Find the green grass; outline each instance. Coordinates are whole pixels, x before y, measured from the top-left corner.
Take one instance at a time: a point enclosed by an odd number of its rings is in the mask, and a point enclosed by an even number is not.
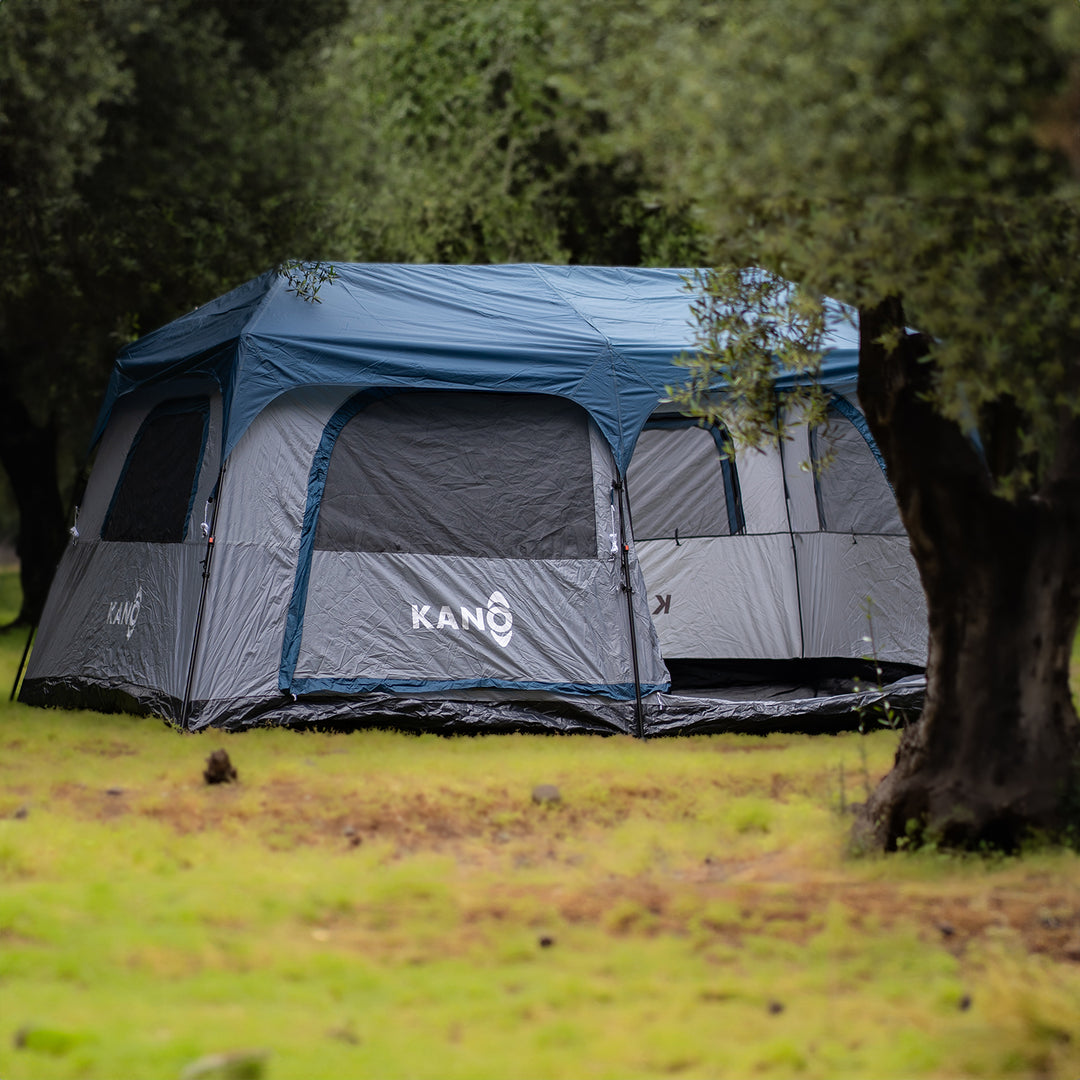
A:
[[[1080,1076],[1080,868],[1074,854],[1050,850],[990,861],[925,854],[856,859],[846,856],[849,809],[890,765],[896,734],[682,738],[643,743],[617,738],[499,736],[447,739],[372,732],[335,736],[271,731],[181,737],[155,721],[80,712],[48,712],[0,705],[0,1078],[177,1078],[192,1061],[220,1051],[263,1049],[266,1080],[321,1077],[418,1078]],[[200,777],[206,755],[224,746],[240,771],[239,784],[208,788]],[[13,633],[0,640],[0,673],[8,686],[24,640]],[[559,785],[562,802],[537,806],[530,793],[539,782]],[[18,599],[0,575],[0,609]]]

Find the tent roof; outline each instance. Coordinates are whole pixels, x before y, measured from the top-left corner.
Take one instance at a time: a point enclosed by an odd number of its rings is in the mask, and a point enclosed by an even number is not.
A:
[[[142,385],[180,376],[206,375],[220,382],[225,402],[224,451],[228,453],[261,410],[283,393],[301,386],[474,389],[555,394],[576,401],[592,415],[624,470],[642,425],[670,386],[683,380],[672,359],[694,347],[687,282],[693,270],[535,265],[433,265],[335,264],[338,279],[320,290],[318,303],[305,302],[290,291],[286,280],[272,270],[136,341],[119,355],[94,436],[98,439],[118,398]],[[825,375],[831,381],[849,382],[857,362],[857,333],[839,316],[830,330]]]

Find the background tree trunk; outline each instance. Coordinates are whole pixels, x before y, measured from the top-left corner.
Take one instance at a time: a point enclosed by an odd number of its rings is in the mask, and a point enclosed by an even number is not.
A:
[[[1060,830],[1074,779],[1080,730],[1069,687],[1069,663],[1080,610],[1080,563],[1077,539],[1080,461],[1080,425],[1069,421],[1053,469],[1035,493],[1009,501],[995,492],[991,472],[976,446],[927,399],[934,367],[925,361],[927,341],[905,331],[900,301],[890,300],[860,313],[860,400],[886,460],[926,594],[929,617],[927,697],[921,719],[903,733],[893,769],[868,800],[856,830],[863,840],[891,849],[906,837],[968,848],[984,843],[1011,848],[1031,829]],[[886,332],[901,334],[896,348],[888,349],[878,339]]]
[[[38,424],[14,394],[6,396],[6,415],[0,430],[0,464],[9,478],[19,514],[19,530],[16,542],[16,553],[20,561],[20,578],[23,596],[17,623],[35,624],[41,614],[52,578],[67,539],[65,515],[58,481],[57,434],[53,423]]]

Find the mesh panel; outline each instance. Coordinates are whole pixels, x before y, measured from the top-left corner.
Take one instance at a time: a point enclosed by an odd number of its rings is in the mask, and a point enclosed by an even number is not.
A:
[[[702,428],[688,426],[673,428],[646,428],[637,442],[628,475],[628,486],[632,502],[634,534],[638,540],[730,535],[729,501],[722,460],[713,433]]]
[[[811,450],[814,461],[816,489],[820,526],[823,531],[869,534],[901,534],[903,530],[893,493],[871,448],[853,423],[834,407],[829,406],[826,423],[811,432]]]
[[[153,411],[141,427],[130,450],[102,530],[103,540],[178,543],[186,538],[189,514],[200,467],[209,413],[209,400],[200,399],[194,402],[170,403]]]
[[[314,545],[321,550],[416,553],[542,559],[596,557],[597,549],[591,456],[586,413],[573,403],[549,396],[460,392],[401,393],[372,402],[345,425],[334,444],[321,501]]]

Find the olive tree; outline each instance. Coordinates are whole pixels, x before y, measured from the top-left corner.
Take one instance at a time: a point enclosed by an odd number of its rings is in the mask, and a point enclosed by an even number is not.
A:
[[[601,33],[613,44],[607,66],[587,77],[617,118],[618,128],[676,197],[693,200],[712,239],[711,257],[719,264],[762,267],[799,284],[805,296],[833,295],[856,309],[860,334],[859,397],[889,471],[928,600],[928,698],[920,721],[903,732],[894,768],[868,800],[860,826],[862,838],[889,848],[910,837],[957,845],[1014,844],[1030,829],[1059,830],[1069,824],[1077,786],[1078,723],[1067,678],[1080,607],[1080,202],[1069,163],[1077,160],[1079,13],[1069,0],[1004,0],[988,7],[969,0],[933,0],[905,5],[847,0],[732,0],[722,5],[670,0],[641,0],[604,23],[600,5],[568,9],[569,41]],[[714,355],[726,375],[769,377],[772,362],[744,351],[737,363],[721,347]],[[738,299],[745,277],[713,278],[720,300]]]

